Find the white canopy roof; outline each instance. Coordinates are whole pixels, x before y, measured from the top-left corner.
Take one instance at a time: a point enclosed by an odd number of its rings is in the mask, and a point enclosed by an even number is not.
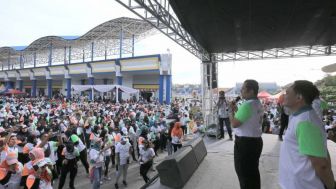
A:
[[[128,87],[120,85],[72,85],[72,89],[77,92],[83,92],[81,91],[91,90],[93,89],[99,92],[104,92],[115,91],[117,89],[125,93],[137,93],[138,91],[138,90]]]

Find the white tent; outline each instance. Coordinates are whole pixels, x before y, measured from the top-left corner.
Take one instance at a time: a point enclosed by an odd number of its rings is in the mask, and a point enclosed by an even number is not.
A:
[[[133,88],[128,87],[120,85],[71,85],[72,89],[76,92],[81,92],[89,90],[92,90],[92,97],[93,95],[95,90],[102,93],[106,92],[115,91],[119,91],[130,94],[134,93],[138,93],[139,91]],[[116,92],[116,100],[118,103],[118,92]]]

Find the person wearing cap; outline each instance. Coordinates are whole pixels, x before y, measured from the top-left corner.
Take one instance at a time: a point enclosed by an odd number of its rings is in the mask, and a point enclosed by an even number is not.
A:
[[[96,141],[92,141],[92,145],[89,153],[90,165],[90,177],[92,185],[92,189],[99,189],[101,184],[102,184],[101,181],[102,169],[104,162],[104,156],[103,152],[108,149],[110,148],[110,146],[106,146],[103,150],[101,146],[105,146],[105,142],[108,142],[106,141],[105,140],[104,144],[102,140],[94,140]]]
[[[86,147],[82,141],[76,134],[72,134],[70,137],[70,140],[74,143],[75,147],[77,147],[80,153],[79,158],[81,161],[87,173],[89,173],[89,164],[87,158],[87,152]]]
[[[155,156],[155,154],[154,150],[150,145],[149,141],[145,140],[146,141],[143,141],[144,146],[140,151],[140,173],[146,183],[149,181],[147,174],[149,170],[152,166],[153,164],[153,160]]]
[[[123,176],[123,183],[126,187],[127,186],[127,182],[126,181],[128,168],[129,162],[129,158],[132,152],[131,151],[131,145],[128,141],[126,137],[122,137],[120,143],[117,144],[115,149],[116,155],[117,164],[119,168],[117,172],[115,187],[117,189],[119,188],[118,183],[121,173]]]
[[[52,171],[49,169],[52,168],[52,163],[50,159],[48,158],[43,158],[36,162],[35,162],[33,166],[34,172],[29,174],[26,179],[25,186],[26,188],[31,189],[53,189],[52,184]]]
[[[23,166],[18,160],[18,155],[14,152],[9,152],[7,156],[5,161],[3,161],[0,165],[0,189],[5,189],[3,188],[10,189],[17,189],[20,187],[21,175],[21,171],[22,173]]]

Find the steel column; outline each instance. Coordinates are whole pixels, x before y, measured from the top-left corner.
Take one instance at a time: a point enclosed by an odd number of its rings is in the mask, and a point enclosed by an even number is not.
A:
[[[66,97],[67,99],[71,99],[71,78],[66,78],[67,93],[65,94],[67,94]]]
[[[47,79],[47,90],[48,98],[50,98],[51,99],[53,94],[52,93],[52,79]]]

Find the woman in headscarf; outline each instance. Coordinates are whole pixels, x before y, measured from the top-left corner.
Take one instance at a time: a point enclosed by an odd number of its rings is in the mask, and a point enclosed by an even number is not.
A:
[[[180,122],[176,122],[174,125],[174,129],[173,127],[171,135],[172,139],[172,143],[174,150],[174,152],[178,151],[176,150],[182,147],[182,143],[183,131],[181,127],[181,123]]]

